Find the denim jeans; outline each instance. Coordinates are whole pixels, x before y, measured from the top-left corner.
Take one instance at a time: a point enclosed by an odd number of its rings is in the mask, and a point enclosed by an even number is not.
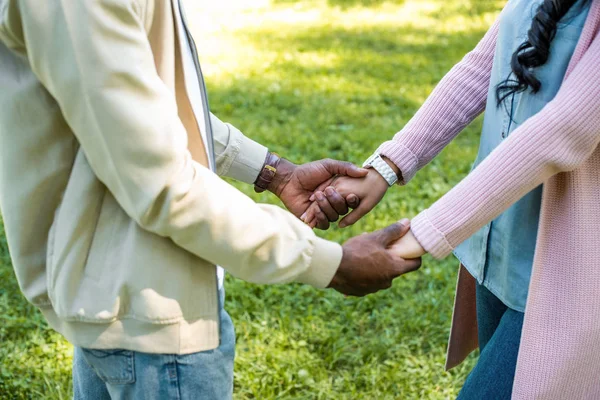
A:
[[[457,399],[462,400],[510,400],[511,396],[520,342],[521,332],[523,324],[524,314],[507,307],[498,298],[482,285],[476,285],[478,331],[480,351],[479,360],[469,375]]]
[[[185,355],[161,354],[151,354],[119,349],[109,350],[97,350],[75,347],[73,361],[73,383],[75,400],[108,400],[113,399],[142,400],[176,399],[187,400],[226,400],[232,398],[233,386],[233,366],[235,351],[235,334],[231,318],[226,311],[221,309],[221,342],[218,349]]]

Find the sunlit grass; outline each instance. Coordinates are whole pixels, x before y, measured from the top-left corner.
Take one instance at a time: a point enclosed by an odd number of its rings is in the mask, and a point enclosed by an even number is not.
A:
[[[477,43],[498,13],[502,0],[324,0],[304,1],[228,0],[217,2],[186,0],[188,17],[198,43],[213,111],[257,140],[294,161],[301,162],[327,157],[361,162],[382,142],[388,139],[406,123],[446,71]],[[443,369],[457,262],[451,258],[438,262],[426,257],[422,270],[397,281],[391,290],[361,300],[297,285],[270,287],[253,285],[227,277],[227,308],[235,321],[238,339],[234,397],[241,399],[452,399],[457,393],[474,359],[448,374]],[[69,398],[71,347],[58,335],[47,328],[40,314],[22,299],[10,267],[4,234],[0,229],[0,398]],[[472,125],[407,187],[391,189],[377,209],[355,226],[342,231],[336,228],[319,235],[340,242],[353,235],[382,227],[402,217],[411,217],[440,197],[468,172],[477,148],[480,120]],[[271,195],[255,195],[249,186],[234,184],[257,200],[277,203]]]
[[[267,67],[282,60],[298,62],[302,65],[329,66],[334,67],[336,50],[334,42],[328,54],[308,54],[285,41],[317,34],[326,31],[340,32],[347,31],[357,35],[364,31],[388,31],[403,44],[417,46],[430,43],[445,44],[442,35],[478,33],[490,26],[502,1],[469,1],[414,0],[397,4],[385,2],[375,7],[356,6],[349,8],[333,7],[322,1],[290,2],[269,6],[266,1],[246,2],[195,2],[187,0],[188,15],[193,16],[192,29],[200,47],[205,70],[214,84],[224,83],[232,76],[247,76],[263,71]],[[279,46],[269,45],[272,40],[279,42]],[[379,40],[390,40],[390,37],[378,37]]]

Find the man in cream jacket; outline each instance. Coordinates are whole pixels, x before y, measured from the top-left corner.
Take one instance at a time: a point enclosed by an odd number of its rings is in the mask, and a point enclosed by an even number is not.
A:
[[[305,211],[314,188],[326,186],[335,174],[363,175],[364,171],[348,164],[328,160],[297,166],[278,157],[210,113],[194,43],[177,0],[0,0],[0,203],[15,272],[24,295],[41,310],[50,325],[75,345],[73,377],[75,398],[98,399],[118,398],[135,399],[226,399],[232,397],[234,336],[231,320],[224,309],[219,264],[238,278],[265,284],[301,282],[320,288],[332,287],[346,294],[363,295],[388,287],[396,276],[419,267],[419,261],[403,261],[386,250],[389,244],[407,232],[407,222],[350,240],[343,246],[319,238],[294,215],[274,206],[256,204],[217,176],[228,176],[274,192],[297,217]],[[339,213],[347,212],[344,199],[331,199]]]

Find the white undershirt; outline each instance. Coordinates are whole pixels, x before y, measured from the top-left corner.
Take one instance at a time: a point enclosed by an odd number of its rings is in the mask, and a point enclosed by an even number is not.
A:
[[[183,19],[179,12],[179,4],[175,4],[176,16],[180,20],[178,25],[179,35],[181,39],[182,53],[184,63],[183,68],[187,92],[191,103],[192,109],[196,118],[205,148],[208,152],[211,147],[208,146],[206,132],[206,122],[203,107],[201,91],[201,87],[191,49],[191,44],[188,40],[183,24]],[[217,266],[217,275],[219,288],[223,286],[224,271],[221,267]],[[212,163],[212,155],[208,155],[209,166],[213,171],[215,167]],[[182,0],[174,0],[179,2]]]

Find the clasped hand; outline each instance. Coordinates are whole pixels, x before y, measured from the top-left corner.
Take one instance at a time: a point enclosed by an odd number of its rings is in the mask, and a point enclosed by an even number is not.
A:
[[[269,189],[279,197],[290,211],[314,228],[326,229],[342,215],[353,209],[340,223],[341,227],[352,225],[371,210],[383,197],[388,187],[387,182],[375,171],[358,168],[352,164],[333,160],[323,160],[297,166],[283,159],[276,178]],[[361,296],[389,288],[396,277],[419,268],[423,251],[409,229],[410,220],[403,220],[382,230],[352,238],[343,244],[343,257],[337,272],[329,286],[340,292],[349,295]]]
[[[314,201],[300,218],[312,228],[328,229],[331,223],[336,221],[346,213],[338,211],[345,209],[339,204],[345,200],[346,210],[354,208],[349,214],[343,217],[338,226],[342,228],[352,225],[368,213],[381,201],[389,187],[387,183],[381,175],[373,169],[369,169],[366,175],[360,177],[340,176],[336,177],[325,187],[318,188],[309,200]],[[410,230],[391,247],[401,258],[410,259],[421,257],[425,252]]]

